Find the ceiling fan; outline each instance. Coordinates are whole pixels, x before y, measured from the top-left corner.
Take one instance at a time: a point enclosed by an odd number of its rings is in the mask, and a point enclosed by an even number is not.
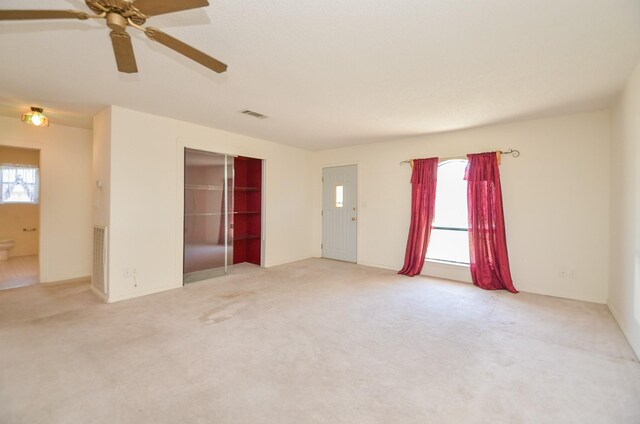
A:
[[[208,6],[208,0],[84,0],[94,14],[91,14],[76,10],[0,10],[0,20],[76,19],[84,20],[91,19],[105,19],[107,25],[111,30],[110,35],[116,59],[118,70],[125,73],[134,73],[138,71],[130,35],[126,31],[128,26],[135,28],[143,32],[148,38],[161,44],[185,56],[218,73],[226,72],[227,65],[171,36],[153,27],[142,27],[148,18],[152,16]]]

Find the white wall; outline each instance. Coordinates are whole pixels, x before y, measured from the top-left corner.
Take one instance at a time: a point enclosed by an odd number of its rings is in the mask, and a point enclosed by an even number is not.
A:
[[[111,154],[110,150],[111,140],[111,109],[109,108],[104,110],[94,117],[93,124],[93,179],[92,184],[93,194],[93,224],[108,227],[110,222],[110,204]],[[97,186],[99,181],[102,187]]]
[[[0,117],[0,145],[40,149],[41,182],[40,255],[40,281],[47,283],[87,277],[91,274],[92,246],[91,219],[91,175],[92,135],[90,130],[63,126],[53,123],[47,128],[38,128],[22,124],[18,118]]]
[[[515,288],[523,291],[603,303],[607,300],[609,264],[609,164],[610,118],[608,111],[592,112],[426,136],[410,139],[317,152],[314,156],[313,199],[314,203],[313,244],[315,257],[321,255],[321,167],[350,164],[358,164],[359,215],[358,220],[358,263],[397,270],[402,267],[409,223],[410,203],[410,167],[398,165],[404,159],[436,156],[449,157],[470,153],[510,148],[520,149],[520,158],[504,157],[500,169],[501,173],[508,247]],[[460,280],[469,280],[468,269],[453,271],[427,263],[423,272]],[[575,270],[575,278],[559,278],[559,269]]]
[[[608,305],[638,356],[640,355],[640,228],[638,224],[640,208],[640,148],[640,120],[640,65],[633,72],[613,109],[612,118],[611,183],[611,269]]]
[[[96,125],[102,128],[100,137],[110,137],[110,176],[100,175],[102,179],[110,178],[110,201],[109,224],[110,230],[109,301],[116,301],[182,286],[182,273],[183,153],[184,147],[265,159],[265,235],[266,239],[264,263],[267,267],[311,256],[309,229],[311,225],[311,152],[304,150],[175,120],[112,106],[109,114],[105,112],[96,117]],[[124,269],[136,268],[136,280],[124,278]]]

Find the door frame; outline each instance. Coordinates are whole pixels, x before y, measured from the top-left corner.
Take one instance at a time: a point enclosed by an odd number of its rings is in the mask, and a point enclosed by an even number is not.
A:
[[[355,254],[356,260],[354,263],[359,264],[361,259],[359,257],[360,251],[361,229],[360,220],[362,213],[361,206],[363,202],[360,195],[361,191],[361,174],[359,162],[340,162],[334,163],[322,164],[320,170],[320,212],[322,213],[324,206],[324,180],[323,182],[324,169],[347,166],[356,166],[356,182],[357,204],[356,209],[357,213],[356,228],[356,250]],[[322,245],[324,241],[323,239],[324,225],[322,214],[320,220],[320,257],[324,259]]]
[[[38,142],[33,143],[27,142],[23,145],[14,145],[8,140],[4,140],[0,143],[0,147],[22,150],[29,150],[37,152],[38,160],[37,168],[38,170],[38,202],[36,205],[38,214],[37,229],[37,254],[38,258],[37,269],[37,281],[26,285],[16,287],[24,287],[43,283],[42,272],[43,264],[46,258],[48,261],[49,251],[42,247],[46,244],[43,242],[44,236],[43,226],[44,218],[43,207],[43,190],[43,157],[46,156],[44,149]]]

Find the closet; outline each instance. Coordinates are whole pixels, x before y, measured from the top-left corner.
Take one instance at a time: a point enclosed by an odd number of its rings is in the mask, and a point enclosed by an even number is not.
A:
[[[184,165],[184,246],[183,263],[184,283],[203,280],[227,273],[233,264],[246,263],[261,265],[262,257],[262,160],[253,158],[227,155],[185,148]]]

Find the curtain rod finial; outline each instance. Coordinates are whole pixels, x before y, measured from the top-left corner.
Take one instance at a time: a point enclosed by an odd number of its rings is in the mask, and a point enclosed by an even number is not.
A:
[[[510,155],[515,158],[516,158],[520,156],[520,152],[518,150],[510,148],[511,149],[509,149],[505,151],[498,151],[501,153],[505,155]]]

